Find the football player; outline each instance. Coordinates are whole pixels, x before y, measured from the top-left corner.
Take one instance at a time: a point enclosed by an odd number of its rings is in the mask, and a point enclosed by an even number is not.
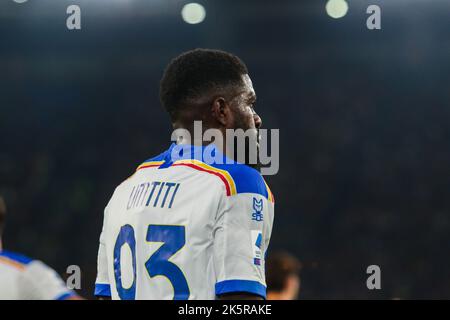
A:
[[[82,299],[72,291],[68,289],[65,284],[55,271],[50,268],[40,261],[31,259],[19,254],[3,250],[1,238],[6,214],[6,206],[2,197],[0,197],[0,300],[70,300]]]
[[[106,298],[120,299],[266,299],[266,289],[264,259],[269,244],[274,216],[274,198],[262,176],[255,167],[235,160],[224,147],[210,142],[198,141],[187,143],[182,138],[160,154],[143,162],[132,176],[117,187],[105,210],[98,255],[98,272],[95,288],[95,295]],[[262,122],[254,107],[256,96],[246,65],[236,56],[219,50],[197,49],[182,54],[171,61],[165,71],[160,84],[160,96],[162,104],[168,113],[174,129],[183,129],[194,135],[194,121],[201,121],[203,130],[216,129],[226,138],[226,129],[258,131]],[[205,155],[213,156],[215,161],[206,160]]]

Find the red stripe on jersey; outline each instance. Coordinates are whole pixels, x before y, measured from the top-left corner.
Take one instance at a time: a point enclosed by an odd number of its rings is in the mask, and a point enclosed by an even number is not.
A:
[[[226,193],[228,197],[229,196],[231,195],[230,187],[227,180],[226,179],[223,175],[217,172],[205,169],[201,167],[194,164],[186,163],[176,163],[171,166],[187,166],[197,170],[209,173],[217,176],[222,180],[225,185],[226,189]]]

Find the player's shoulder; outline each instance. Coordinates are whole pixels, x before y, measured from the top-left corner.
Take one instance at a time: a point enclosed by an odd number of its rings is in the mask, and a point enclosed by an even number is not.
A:
[[[18,269],[22,269],[31,263],[35,260],[24,255],[17,253],[4,250],[0,251],[0,262],[17,268]]]
[[[222,161],[209,163],[208,161],[204,161],[203,152],[199,158],[195,156],[195,147],[191,146],[185,146],[185,151],[192,147],[191,153],[187,152],[182,157],[173,158],[173,152],[174,144],[169,149],[158,155],[144,161],[137,167],[136,172],[138,172],[142,169],[152,168],[165,169],[171,167],[180,167],[178,166],[188,167],[192,169],[200,174],[209,174],[217,179],[218,182],[225,185],[225,191],[227,196],[233,196],[239,194],[243,194],[247,193],[258,194],[268,199],[269,201],[274,202],[273,194],[262,176],[257,170],[247,165],[236,162],[222,155],[216,157]],[[118,188],[119,189],[128,182],[134,175],[122,183]]]
[[[270,189],[265,180],[259,171],[247,165],[235,162],[231,163],[219,164],[213,164],[212,166],[226,174],[228,179],[227,179],[230,186],[230,196],[249,193],[250,194],[258,194],[268,199],[269,201],[274,202],[274,198],[272,193]]]
[[[27,299],[52,300],[64,300],[76,297],[76,293],[67,288],[66,285],[56,271],[41,260],[32,260],[26,265],[18,280],[19,286],[21,289],[22,293]]]

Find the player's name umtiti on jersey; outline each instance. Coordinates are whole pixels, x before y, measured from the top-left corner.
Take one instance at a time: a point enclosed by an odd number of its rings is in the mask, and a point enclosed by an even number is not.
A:
[[[157,207],[162,208],[172,208],[173,204],[174,204],[176,195],[180,186],[180,183],[169,182],[165,181],[155,181],[139,184],[134,186],[130,194],[127,206],[127,210],[138,207],[149,206]]]

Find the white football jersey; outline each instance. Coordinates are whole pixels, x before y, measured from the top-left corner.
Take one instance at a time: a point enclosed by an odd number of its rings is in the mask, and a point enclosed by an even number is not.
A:
[[[65,300],[77,296],[74,292],[68,289],[55,271],[39,261],[30,259],[21,255],[5,251],[0,251],[0,300]]]
[[[183,146],[177,157],[173,157],[175,144],[159,156],[148,160],[139,166],[135,174],[118,186],[105,209],[98,256],[98,273],[95,288],[95,296],[109,296],[113,299],[215,299],[218,295],[242,292],[266,297],[265,269],[264,264],[274,217],[274,203],[273,196],[260,173],[251,167],[234,162],[220,154],[214,147]],[[203,153],[206,149],[217,157],[229,162],[224,164],[205,164]]]

